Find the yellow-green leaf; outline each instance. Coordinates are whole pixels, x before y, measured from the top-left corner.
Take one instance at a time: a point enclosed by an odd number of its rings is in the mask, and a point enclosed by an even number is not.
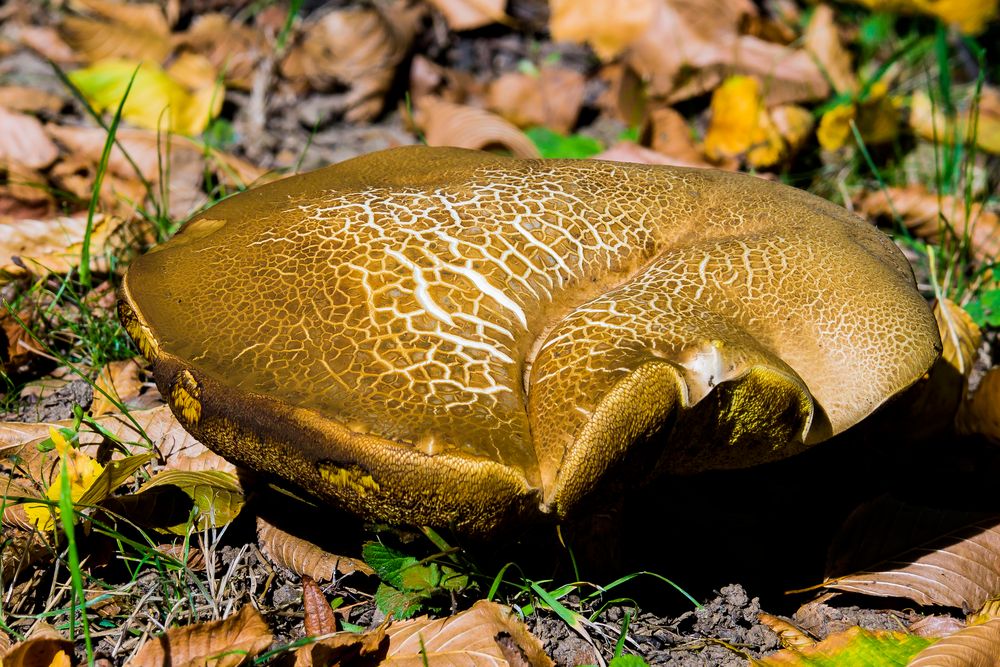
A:
[[[757,667],[853,667],[859,665],[878,665],[882,667],[904,666],[914,656],[931,644],[933,640],[902,632],[890,631],[868,631],[856,626],[847,630],[829,636],[822,642],[799,649],[787,649],[751,663]]]
[[[227,524],[235,518],[242,509],[245,499],[237,478],[233,473],[215,470],[195,471],[173,470],[164,470],[151,478],[141,489],[137,497],[164,492],[179,491],[191,501],[198,511],[195,520],[195,527],[199,530],[209,527],[219,527]],[[164,526],[165,530],[178,534],[184,534],[187,527],[187,521]]]

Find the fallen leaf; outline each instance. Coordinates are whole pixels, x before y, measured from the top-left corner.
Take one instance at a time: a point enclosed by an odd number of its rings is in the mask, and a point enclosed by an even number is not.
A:
[[[511,72],[504,74],[490,84],[487,95],[487,107],[519,127],[542,126],[564,133],[570,133],[574,127],[584,100],[585,77],[577,71],[562,67],[546,66],[533,73]]]
[[[414,122],[423,132],[427,144],[433,146],[451,146],[473,149],[485,149],[497,147],[510,151],[518,158],[537,158],[541,156],[530,139],[513,124],[486,110],[447,102],[427,96],[421,101],[414,114]]]
[[[972,434],[980,435],[995,443],[1000,444],[1000,367],[993,367],[986,372],[972,396],[962,405],[956,420],[961,433]]]
[[[98,15],[99,19],[68,15],[64,17],[59,28],[63,39],[89,62],[93,63],[104,59],[121,58],[158,64],[163,62],[171,51],[170,28],[161,7],[154,3],[120,3],[101,0],[77,0],[76,5]]]
[[[56,28],[52,26],[34,26],[26,25],[20,27],[18,38],[21,43],[32,49],[45,58],[63,66],[69,66],[79,64],[81,59],[78,53],[67,44],[59,35]]]
[[[85,453],[72,446],[62,431],[53,427],[49,427],[49,436],[60,458],[65,464],[65,471],[69,480],[69,489],[72,503],[77,504],[85,493],[95,482],[104,470],[103,466]],[[59,516],[58,503],[62,495],[63,470],[61,468],[46,489],[46,498],[56,504],[28,503],[24,508],[28,518],[40,531],[46,532],[55,528],[55,518]]]
[[[506,0],[428,0],[443,15],[450,30],[461,31],[473,29],[496,23],[509,23],[505,13]]]
[[[90,410],[90,414],[95,417],[119,410],[101,391],[105,392],[119,403],[127,404],[139,397],[142,386],[139,376],[140,367],[134,358],[127,360],[110,362],[104,366],[96,379],[94,397]]]
[[[131,89],[122,109],[122,119],[145,129],[171,131],[189,135],[199,135],[221,110],[224,92],[213,76],[205,86],[194,89],[186,87],[176,78],[156,64],[146,61],[119,59],[109,59],[100,61],[87,68],[69,72],[69,78],[87,100],[99,111],[116,110],[131,82]]]
[[[250,90],[253,76],[258,63],[272,51],[260,31],[245,25],[234,22],[229,16],[219,13],[209,13],[197,16],[188,30],[177,38],[177,46],[188,49],[205,57],[212,65],[215,70],[222,73],[226,84],[244,90]]]
[[[37,625],[31,636],[27,639],[14,645],[2,658],[3,667],[72,667],[73,643],[65,639],[53,628],[46,624],[42,623]]]
[[[618,55],[635,42],[647,29],[654,16],[659,0],[605,0],[601,2],[580,2],[576,0],[549,0],[550,13],[549,26],[553,41],[587,42],[601,59],[607,61]]]
[[[941,605],[962,608],[966,613],[982,606],[983,602],[1000,590],[1000,519],[962,512],[919,507],[884,497],[860,507],[847,521],[831,547],[824,587],[882,597],[904,597],[923,605]]]
[[[422,55],[418,54],[413,57],[410,73],[409,92],[414,103],[419,103],[424,97],[433,96],[454,103],[467,103],[474,99],[478,100],[485,95],[484,86],[473,77],[470,72],[443,67]]]
[[[448,618],[433,620],[424,617],[392,624],[388,627],[389,647],[387,656],[382,665],[397,667],[422,667],[427,664],[455,664],[498,667],[526,664],[531,667],[549,667],[554,665],[553,661],[545,654],[539,641],[527,629],[519,618],[508,608],[486,600],[479,600],[468,610]]]
[[[703,167],[704,165],[701,161],[694,163],[680,158],[672,157],[629,141],[621,141],[610,148],[594,156],[595,159],[646,164],[659,164],[683,167]]]
[[[817,137],[821,146],[828,151],[838,150],[848,143],[853,143],[852,122],[866,144],[876,145],[891,142],[898,136],[899,126],[899,116],[898,101],[888,95],[888,87],[883,80],[872,85],[865,99],[837,105],[824,113],[820,120]]]
[[[757,617],[763,625],[765,625],[778,635],[783,647],[800,649],[817,644],[815,640],[799,627],[783,619],[773,615],[761,612]]]
[[[303,596],[304,628],[306,636],[316,636],[334,633],[336,629],[336,619],[325,595],[314,579],[306,575],[302,575]]]
[[[250,605],[245,605],[238,613],[220,621],[203,622],[169,630],[165,633],[146,642],[132,660],[127,663],[130,667],[176,667],[184,665],[211,665],[215,667],[235,667],[248,661],[269,647],[273,640],[272,634],[258,611]]]
[[[295,667],[318,667],[378,664],[382,666],[388,646],[386,631],[389,620],[377,628],[363,633],[343,632],[337,633],[296,649]]]
[[[21,322],[30,327],[41,327],[40,323],[35,322],[36,309],[30,306],[25,306],[15,312],[17,319],[5,307],[0,312],[0,369],[7,373],[12,374],[25,370],[28,364],[39,358],[42,353]]]
[[[751,660],[753,667],[808,667],[822,665],[877,665],[881,667],[904,667],[911,658],[929,645],[933,640],[902,632],[890,631],[870,631],[856,626],[844,631],[833,634],[816,644],[798,649],[789,648],[763,658]]]
[[[851,55],[842,42],[834,17],[834,10],[828,4],[820,4],[815,7],[809,24],[803,36],[804,48],[815,57],[837,92],[855,93],[858,89],[858,82],[853,68]]]
[[[0,277],[10,277],[27,275],[66,274],[79,264],[81,246],[87,228],[86,217],[85,213],[70,217],[59,217],[46,220],[21,220],[15,225],[0,225]],[[91,270],[102,271],[108,269],[104,252],[121,222],[98,214],[91,229]]]
[[[969,203],[967,211],[965,198],[949,195],[936,195],[919,183],[905,187],[890,187],[864,195],[858,202],[858,211],[869,218],[892,217],[898,215],[901,221],[916,235],[932,242],[943,243],[943,230],[954,240],[968,237],[973,255],[980,261],[988,262],[1000,255],[1000,216],[976,202]]]
[[[810,137],[814,123],[812,113],[800,105],[778,105],[769,110],[771,120],[785,143],[789,153],[794,153],[800,149]]]
[[[129,516],[148,525],[182,536],[188,532],[188,518],[191,509],[198,509],[194,519],[195,530],[203,530],[209,527],[219,527],[229,524],[240,512],[245,502],[245,498],[237,477],[233,473],[216,470],[192,471],[166,469],[155,474],[140,488],[137,494],[118,498],[126,507],[133,510],[143,509],[149,510],[159,503],[154,511],[146,511],[141,518],[137,515],[129,512]]]
[[[276,564],[304,576],[308,576],[317,581],[333,581],[338,574],[344,576],[357,572],[369,576],[374,574],[374,570],[361,560],[332,554],[312,542],[282,530],[262,517],[257,516],[258,541],[263,552]]]
[[[629,127],[639,127],[645,118],[648,99],[644,84],[639,75],[630,67],[623,63],[613,63],[603,66],[596,77],[606,86],[596,101],[596,106],[601,110],[602,114],[622,122]]]
[[[33,116],[9,110],[0,105],[0,163],[12,161],[33,169],[43,169],[52,163],[59,155],[58,147],[47,136],[41,123]]]
[[[774,166],[782,157],[785,149],[784,143],[763,105],[759,82],[753,77],[735,76],[728,79],[713,93],[711,105],[711,120],[705,136],[704,147],[706,155],[712,159],[719,160],[744,155],[748,163],[756,167]]]
[[[983,624],[967,627],[941,640],[920,652],[908,663],[907,667],[985,667],[1000,664],[1000,620],[993,620]]]
[[[992,154],[1000,154],[1000,90],[990,86],[983,86],[978,103],[973,98],[970,90],[964,95],[959,95],[955,90],[951,93],[959,99],[953,123],[949,123],[949,118],[940,103],[935,104],[927,93],[922,90],[915,91],[912,98],[909,121],[916,134],[925,139],[943,143],[957,140],[961,142],[974,142],[977,147]]]
[[[952,616],[947,616],[939,614],[934,614],[925,617],[914,623],[909,626],[908,631],[913,634],[933,639],[938,639],[954,633],[966,626],[964,622]]]
[[[675,160],[678,166],[699,166],[708,168],[714,166],[705,160],[701,151],[694,142],[691,129],[683,115],[668,106],[652,110],[649,117],[650,129],[650,147],[655,151]]]
[[[44,111],[53,114],[59,112],[65,104],[65,99],[36,87],[11,85],[0,86],[0,99],[3,107],[10,111],[34,113]]]
[[[402,62],[410,47],[423,11],[422,6],[410,6],[406,0],[398,0],[384,9],[340,8],[326,13],[305,27],[301,37],[282,62],[281,69],[286,78],[319,92],[326,92],[342,87],[347,89],[336,105],[348,122],[372,120],[382,111],[385,95],[392,83],[397,66]]]
[[[954,24],[963,32],[974,35],[983,31],[987,23],[996,18],[998,11],[998,0],[852,0],[857,3],[865,6],[874,11],[884,11],[900,13],[919,13],[934,16],[946,23]]]

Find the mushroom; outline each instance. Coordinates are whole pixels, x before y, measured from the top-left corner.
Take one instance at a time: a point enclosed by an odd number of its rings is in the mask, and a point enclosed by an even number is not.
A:
[[[368,155],[256,188],[215,205],[130,266],[120,291],[120,320],[151,364],[158,385],[186,430],[236,464],[276,475],[362,516],[392,522],[444,526],[479,535],[542,517],[563,518],[591,494],[658,474],[749,466],[791,455],[850,428],[921,377],[940,352],[938,331],[904,257],[883,234],[838,206],[796,189],[735,173],[597,161],[524,160],[450,148],[406,147]]]

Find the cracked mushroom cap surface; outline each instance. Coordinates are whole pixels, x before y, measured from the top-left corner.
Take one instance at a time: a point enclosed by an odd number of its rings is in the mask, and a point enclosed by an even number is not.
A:
[[[409,147],[375,153],[250,190],[219,203],[130,266],[120,292],[120,319],[152,365],[157,383],[184,427],[218,453],[253,470],[271,472],[365,517],[486,534],[516,522],[564,516],[590,494],[615,483],[639,483],[654,474],[749,466],[787,456],[848,429],[921,377],[939,354],[939,335],[907,262],[886,236],[845,210],[808,193],[742,174],[587,160],[522,160],[457,149]]]

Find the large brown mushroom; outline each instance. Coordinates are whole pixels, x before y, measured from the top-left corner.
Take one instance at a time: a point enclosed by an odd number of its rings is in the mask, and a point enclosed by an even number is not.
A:
[[[363,516],[394,522],[446,525],[477,534],[546,515],[562,518],[587,495],[621,481],[640,482],[658,473],[747,466],[791,455],[853,426],[923,375],[941,347],[934,322],[903,256],[884,235],[839,207],[804,192],[741,174],[607,162],[521,160],[456,149],[409,147],[373,154],[267,185],[221,202],[132,265],[121,288],[120,314],[127,330],[153,365],[156,381],[183,425],[204,443],[238,464],[275,474]]]

